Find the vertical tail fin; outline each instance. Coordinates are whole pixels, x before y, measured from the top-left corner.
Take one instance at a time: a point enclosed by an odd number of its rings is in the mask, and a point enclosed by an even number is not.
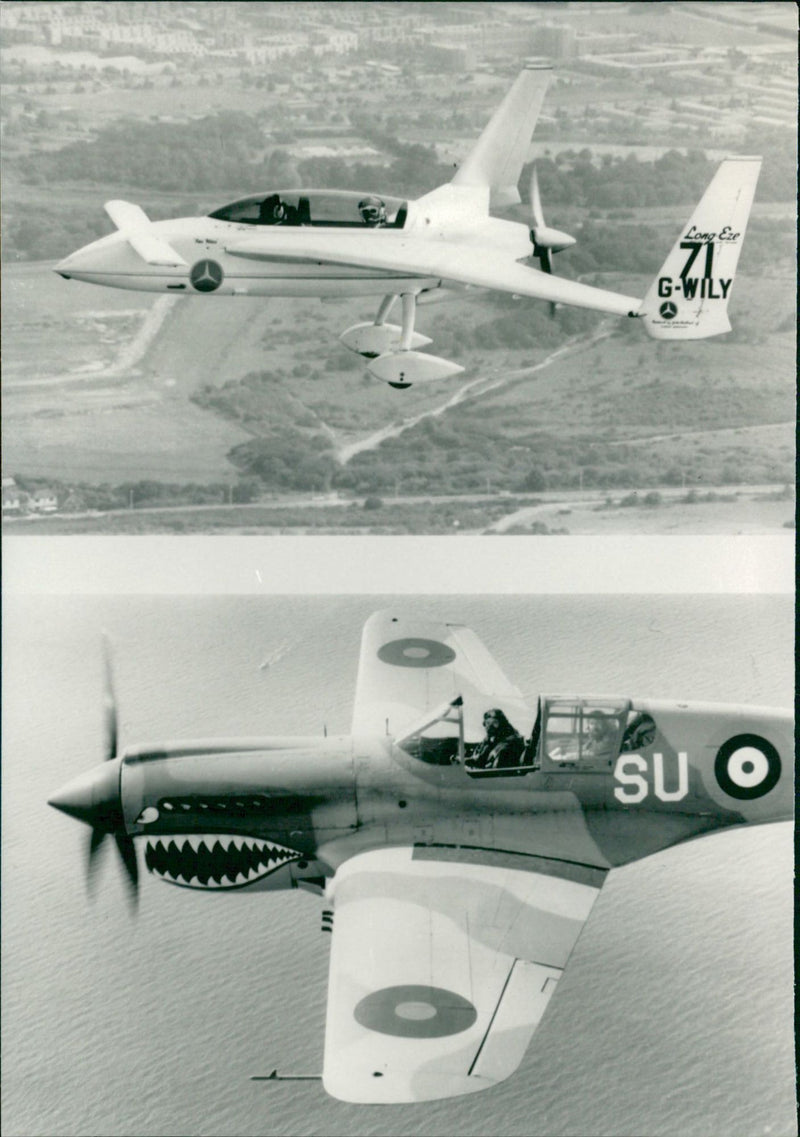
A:
[[[530,141],[551,75],[551,67],[528,65],[519,75],[503,101],[497,109],[475,145],[452,179],[452,183],[457,185],[490,187],[490,203],[496,207],[520,203],[520,197],[517,186]]]
[[[705,338],[731,331],[727,308],[761,164],[761,157],[733,157],[722,162],[690,220],[675,243],[658,275],[649,288],[639,313],[651,338],[672,340]]]

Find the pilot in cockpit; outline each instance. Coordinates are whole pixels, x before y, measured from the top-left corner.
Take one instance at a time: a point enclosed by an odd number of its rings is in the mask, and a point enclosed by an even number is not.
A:
[[[297,224],[296,216],[297,210],[282,201],[279,194],[272,194],[263,200],[259,208],[258,224]]]
[[[465,765],[468,771],[506,768],[518,766],[523,752],[524,742],[521,736],[515,729],[501,709],[494,708],[484,713],[483,720],[485,738],[465,761]]]
[[[387,216],[385,203],[377,196],[371,195],[361,200],[358,205],[359,212],[363,221],[367,226],[376,228],[385,226],[387,223]]]
[[[285,219],[285,207],[281,201],[279,194],[272,194],[263,200],[259,208],[258,224],[281,224]]]

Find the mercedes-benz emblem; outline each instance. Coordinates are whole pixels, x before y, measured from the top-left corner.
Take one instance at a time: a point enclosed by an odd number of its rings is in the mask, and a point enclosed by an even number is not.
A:
[[[213,260],[205,259],[194,264],[190,272],[190,282],[195,289],[201,292],[211,292],[219,288],[224,278],[224,272],[221,266]]]
[[[677,314],[677,305],[671,301],[665,301],[659,309],[661,317],[667,320],[673,319]]]

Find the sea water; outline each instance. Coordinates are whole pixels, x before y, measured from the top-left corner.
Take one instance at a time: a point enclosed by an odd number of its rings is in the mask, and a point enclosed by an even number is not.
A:
[[[491,1090],[465,1098],[413,1106],[365,1107],[335,1102],[314,1082],[252,1083],[253,1073],[318,1073],[321,1069],[329,939],[320,933],[320,900],[306,894],[209,895],[171,888],[143,874],[138,919],[131,918],[112,847],[97,874],[94,903],[88,902],[84,880],[88,830],[46,806],[47,795],[102,758],[100,630],[112,637],[122,744],[207,735],[341,732],[349,728],[362,622],[382,602],[373,598],[104,597],[7,598],[4,616],[3,919],[3,1126],[7,1136],[28,1134],[346,1134],[673,1135],[677,1137],[781,1137],[795,1132],[792,1021],[792,832],[788,823],[710,836],[611,873],[543,1022],[515,1076]],[[776,596],[403,598],[397,609],[470,624],[526,696],[582,691],[789,706],[793,695],[791,601]]]

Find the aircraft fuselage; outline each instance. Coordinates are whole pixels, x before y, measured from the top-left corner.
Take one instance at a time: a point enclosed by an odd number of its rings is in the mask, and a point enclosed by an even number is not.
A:
[[[218,891],[322,886],[342,862],[359,852],[386,846],[450,846],[480,857],[507,853],[530,856],[532,869],[569,864],[590,883],[610,868],[716,829],[792,816],[791,717],[788,713],[712,705],[638,701],[634,709],[655,723],[649,738],[635,750],[616,748],[603,762],[571,762],[543,736],[534,766],[480,774],[457,762],[439,765],[424,761],[388,736],[358,736],[190,741],[127,749],[118,760],[118,790],[110,787],[108,763],[63,790],[60,805],[81,795],[96,808],[98,800],[118,793],[126,833],[146,840],[146,865],[158,877],[174,884]],[[543,701],[546,722],[554,721],[563,698]]]
[[[86,246],[61,261],[54,270],[64,277],[115,288],[192,296],[261,296],[338,297],[417,293],[438,287],[442,283],[440,276],[415,276],[360,265],[324,264],[315,258],[315,242],[332,231],[353,241],[354,250],[367,247],[376,234],[382,242],[397,242],[399,248],[408,235],[448,239],[460,244],[492,242],[495,247],[516,260],[531,255],[530,235],[525,225],[471,213],[461,216],[434,193],[406,204],[403,227],[372,229],[364,225],[317,222],[307,225],[259,225],[228,220],[212,216],[180,218],[149,223],[152,235],[164,242],[185,261],[185,265],[150,264],[135,251],[124,232],[117,231]],[[275,234],[276,257],[250,259],[244,252],[234,254],[227,251],[257,234],[263,241]],[[282,257],[280,247],[281,235],[292,233],[308,245],[308,260]],[[285,191],[284,196],[324,193],[331,198],[332,191],[300,191]],[[345,199],[359,195],[341,193]]]

